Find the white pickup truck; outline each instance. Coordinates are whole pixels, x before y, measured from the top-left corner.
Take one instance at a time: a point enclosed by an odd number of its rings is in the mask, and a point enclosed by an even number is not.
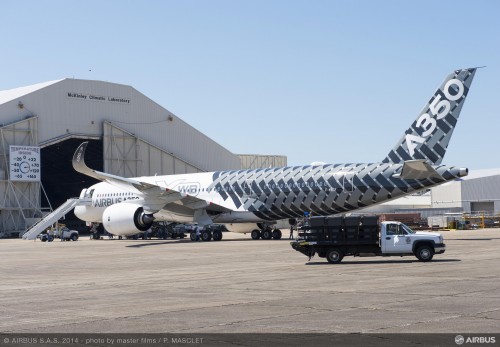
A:
[[[43,231],[38,237],[42,242],[46,242],[47,241],[51,242],[54,238],[58,238],[62,241],[77,241],[79,237],[79,235],[78,231],[74,230],[70,230],[69,228],[65,227],[61,227],[57,228],[52,228],[46,231]]]
[[[433,232],[415,232],[403,223],[392,221],[378,222],[378,216],[353,216],[349,217],[312,217],[308,225],[302,228],[303,232],[299,233],[299,238],[291,243],[293,248],[311,258],[316,254],[320,257],[324,257],[332,264],[340,263],[345,256],[405,256],[412,255],[425,262],[432,260],[434,254],[441,254],[445,252],[445,246],[441,234]]]

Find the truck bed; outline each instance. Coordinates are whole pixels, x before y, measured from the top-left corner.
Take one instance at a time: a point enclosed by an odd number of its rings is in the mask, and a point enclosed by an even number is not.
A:
[[[371,252],[375,252],[379,251],[379,232],[378,217],[374,216],[359,216],[341,217],[336,216],[332,217],[314,217],[309,220],[309,224],[302,227],[299,233],[299,238],[291,243],[292,248],[311,258],[316,252],[321,253],[330,247],[339,246],[349,250],[353,253],[357,253],[361,251]]]
[[[378,218],[370,216],[366,217],[354,216],[349,217],[314,217],[310,219],[309,224],[301,228],[302,230],[299,234],[299,241],[315,242],[317,244],[327,243],[332,244],[346,245],[353,244],[378,244],[379,234]]]

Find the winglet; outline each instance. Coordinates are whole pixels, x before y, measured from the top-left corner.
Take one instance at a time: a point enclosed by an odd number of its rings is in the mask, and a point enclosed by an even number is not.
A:
[[[92,171],[85,163],[84,160],[84,156],[88,142],[83,142],[83,143],[79,145],[79,146],[75,152],[72,161],[72,163],[74,170],[83,174],[89,175],[89,173],[93,173],[93,169]]]

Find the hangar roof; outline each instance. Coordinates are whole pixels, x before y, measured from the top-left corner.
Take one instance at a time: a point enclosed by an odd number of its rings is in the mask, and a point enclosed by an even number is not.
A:
[[[0,105],[20,97],[34,92],[38,90],[46,87],[55,83],[62,81],[62,79],[58,79],[60,80],[55,80],[36,84],[7,90],[0,90]]]
[[[463,180],[467,180],[476,179],[484,177],[500,175],[500,168],[492,168],[494,169],[489,169],[471,170],[467,176],[463,177]]]

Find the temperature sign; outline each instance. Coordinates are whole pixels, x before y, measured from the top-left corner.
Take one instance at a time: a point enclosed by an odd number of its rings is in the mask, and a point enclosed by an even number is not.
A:
[[[40,181],[41,166],[40,163],[40,147],[15,146],[10,146],[10,181]]]

